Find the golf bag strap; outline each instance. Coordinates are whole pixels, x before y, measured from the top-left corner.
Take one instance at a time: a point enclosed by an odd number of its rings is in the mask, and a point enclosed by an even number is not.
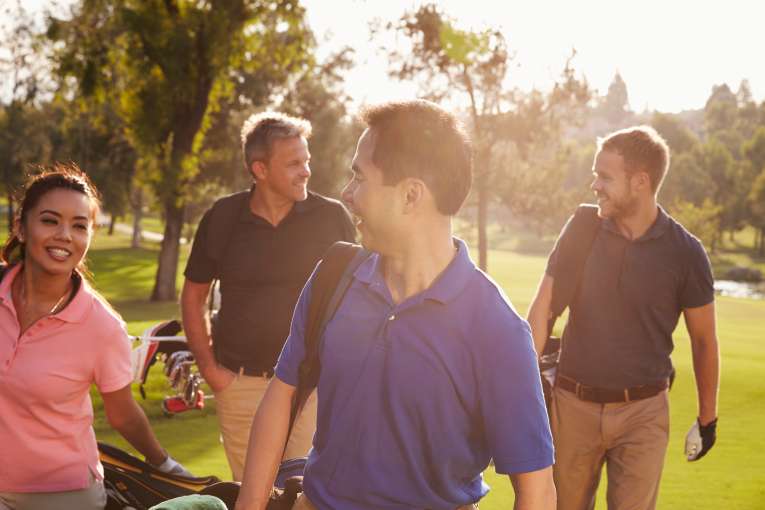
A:
[[[371,254],[360,246],[340,241],[332,245],[325,254],[317,269],[312,284],[305,338],[305,356],[299,367],[299,375],[295,398],[292,404],[289,430],[291,430],[298,413],[302,408],[311,392],[317,386],[320,370],[320,340],[327,323],[331,320],[352,281],[354,271]]]
[[[590,253],[602,221],[598,214],[597,206],[582,203],[575,212],[569,223],[568,227],[558,241],[558,251],[548,325],[548,336],[550,335],[557,319],[573,300],[578,290],[583,274],[586,261]]]

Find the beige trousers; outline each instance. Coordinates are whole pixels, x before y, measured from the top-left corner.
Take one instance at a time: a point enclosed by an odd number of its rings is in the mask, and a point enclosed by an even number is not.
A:
[[[0,510],[59,510],[66,509],[89,510],[103,510],[107,502],[107,498],[103,482],[95,479],[91,473],[91,483],[88,488],[80,490],[37,493],[6,493],[0,492]]]
[[[224,448],[234,481],[242,480],[251,426],[256,411],[269,384],[270,378],[238,375],[233,382],[222,391],[215,393],[216,409]],[[306,456],[311,447],[316,425],[316,393],[314,390],[294,424],[283,459]]]
[[[656,506],[659,484],[669,437],[669,411],[667,390],[647,399],[627,403],[599,404],[580,400],[570,391],[554,388],[550,417],[556,451],[554,474],[558,500],[558,510],[592,510],[603,464],[605,463],[608,477],[607,502],[609,510],[653,510]]]
[[[318,510],[308,499],[302,492],[298,497],[291,510]],[[478,504],[471,504],[460,507],[456,510],[478,510]]]

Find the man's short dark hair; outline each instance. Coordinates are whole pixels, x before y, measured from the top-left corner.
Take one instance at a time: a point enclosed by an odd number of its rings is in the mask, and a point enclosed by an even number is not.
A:
[[[458,212],[470,189],[472,176],[472,151],[470,141],[456,117],[434,103],[422,100],[391,102],[365,108],[361,113],[361,119],[369,126],[375,141],[372,158],[375,165],[382,170],[385,185],[394,184],[407,177],[422,179],[433,195],[439,212],[445,215],[453,215]]]
[[[241,140],[244,163],[248,172],[254,161],[268,162],[270,158],[274,140],[301,136],[308,139],[312,131],[311,123],[307,120],[272,111],[267,111],[250,116],[245,122],[241,132]]]
[[[618,153],[624,160],[627,172],[631,174],[640,171],[645,171],[649,176],[652,190],[655,194],[662,184],[669,165],[670,155],[667,143],[653,127],[643,125],[623,129],[612,133],[603,138],[598,140],[598,151],[612,151]]]

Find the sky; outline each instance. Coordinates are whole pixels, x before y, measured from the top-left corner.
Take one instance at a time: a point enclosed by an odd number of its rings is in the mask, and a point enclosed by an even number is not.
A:
[[[765,2],[741,0],[718,2],[682,0],[571,0],[440,0],[439,4],[461,29],[500,28],[515,56],[508,84],[527,90],[533,87],[548,89],[574,48],[577,53],[572,65],[599,93],[605,93],[615,73],[619,72],[627,84],[630,106],[635,111],[653,110],[672,112],[703,107],[714,85],[726,82],[735,93],[742,79],[748,79],[756,101],[765,101],[765,31],[762,26],[765,15]],[[409,98],[417,94],[415,85],[392,81],[386,74],[386,61],[378,49],[379,43],[369,40],[369,22],[374,19],[394,22],[405,10],[414,8],[422,2],[410,0],[303,0],[309,21],[320,43],[320,56],[346,45],[355,48],[356,67],[347,76],[346,90],[356,103]],[[29,10],[38,10],[50,0],[23,0]],[[58,0],[65,4],[72,0]]]

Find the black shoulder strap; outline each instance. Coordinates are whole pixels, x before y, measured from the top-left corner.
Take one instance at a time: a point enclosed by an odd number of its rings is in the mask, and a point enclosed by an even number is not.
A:
[[[571,302],[576,294],[584,269],[585,264],[601,224],[601,218],[597,215],[598,209],[596,205],[582,204],[576,210],[564,235],[560,238],[553,286],[551,306],[550,307],[551,313],[548,325],[548,332],[551,332],[556,320]]]
[[[318,382],[320,370],[319,351],[320,340],[326,325],[331,319],[342,300],[356,269],[371,254],[360,246],[340,241],[333,244],[327,251],[318,267],[312,285],[305,335],[305,356],[299,367],[299,379],[295,398],[293,402],[290,421],[290,430],[299,411]]]
[[[210,258],[217,262],[222,259],[235,227],[237,218],[240,212],[245,206],[249,199],[250,191],[246,190],[225,197],[217,201],[213,206],[210,213],[210,220],[207,231],[207,245],[205,248]]]

